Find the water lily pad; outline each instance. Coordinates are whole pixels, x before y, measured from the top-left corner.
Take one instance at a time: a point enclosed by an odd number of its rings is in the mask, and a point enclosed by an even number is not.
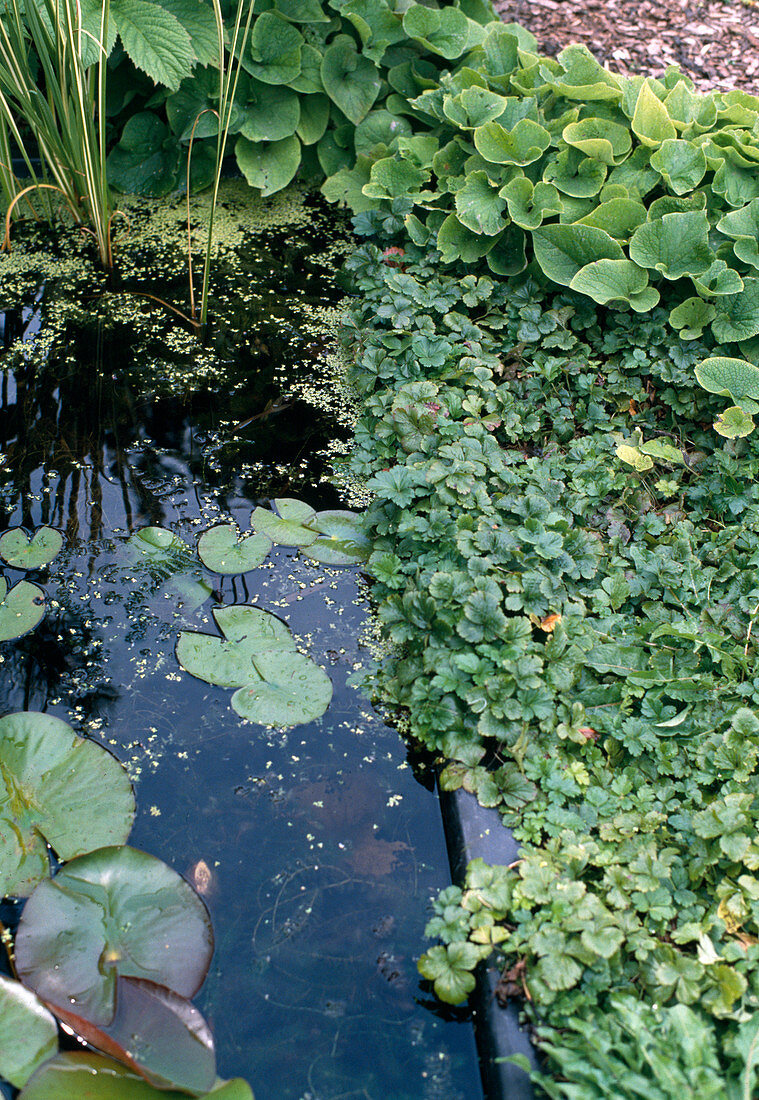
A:
[[[259,724],[286,727],[307,723],[323,715],[332,699],[332,684],[326,673],[308,657],[296,652],[287,652],[280,649],[262,653],[256,656],[255,664],[262,680],[235,692],[231,701],[233,709],[242,717]]]
[[[162,984],[184,997],[192,997],[204,979],[213,952],[213,936],[206,906],[188,883],[162,861],[130,847],[105,847],[71,861],[53,878],[41,882],[28,899],[20,921],[14,948],[18,976],[51,1007],[58,1007],[103,1027],[113,1022],[116,1006],[116,983],[120,976],[144,979]]]
[[[303,502],[292,498],[275,498],[276,513],[258,506],[251,515],[251,526],[257,531],[266,534],[275,544],[296,547],[306,547],[312,544],[318,536],[318,532],[309,526],[316,515],[315,511]]]
[[[0,556],[10,567],[27,570],[39,569],[50,563],[62,549],[63,537],[59,531],[53,528],[44,526],[36,530],[31,539],[21,527],[6,531],[0,538]]]
[[[0,641],[6,641],[18,638],[34,629],[44,617],[45,609],[45,595],[42,589],[36,585],[26,581],[20,581],[9,590],[6,579],[0,576]]]
[[[23,1086],[37,1067],[58,1051],[58,1031],[55,1019],[33,993],[17,982],[0,974],[0,1075],[17,1087]]]
[[[245,573],[261,565],[272,547],[272,540],[265,534],[250,533],[240,538],[233,524],[217,525],[202,534],[198,542],[198,551],[200,559],[207,568],[218,573],[228,575]]]
[[[186,1100],[186,1093],[180,1093],[175,1090],[158,1090],[127,1067],[99,1054],[66,1052],[61,1054],[41,1067],[20,1095],[19,1100]],[[247,1083],[238,1078],[227,1082],[218,1080],[207,1095],[215,1100],[253,1100],[253,1094]]]
[[[295,644],[289,629],[283,621],[271,613],[250,605],[236,604],[215,609],[213,613],[214,619],[225,637],[232,642],[247,641],[260,650],[281,647],[295,650]]]
[[[180,633],[176,649],[176,656],[181,667],[191,675],[212,685],[227,688],[237,688],[246,686],[259,677],[251,660],[255,648],[240,642],[230,642],[215,636],[191,631],[184,631]]]
[[[154,982],[119,976],[116,983],[115,1016],[108,1025],[96,1025],[68,1009],[56,1007],[55,1011],[63,1023],[91,1045],[118,1059],[159,1088],[173,1087],[188,1091],[193,1095],[206,1094],[216,1081],[214,1041],[208,1025],[200,1012],[189,1000]]]
[[[345,510],[330,510],[317,513],[312,523],[320,533],[320,537],[303,551],[307,556],[328,565],[341,566],[357,564],[367,560],[372,548],[371,542],[364,532],[362,517],[357,513]]]
[[[127,541],[127,546],[137,555],[147,560],[171,565],[174,570],[185,567],[188,559],[192,558],[192,552],[189,546],[169,529],[158,526],[148,526],[134,533]]]
[[[104,846],[124,843],[129,835],[135,811],[133,790],[124,767],[102,746],[78,737],[67,723],[50,715],[34,712],[20,712],[0,718],[0,895],[26,895],[49,874],[48,843],[63,861]]]

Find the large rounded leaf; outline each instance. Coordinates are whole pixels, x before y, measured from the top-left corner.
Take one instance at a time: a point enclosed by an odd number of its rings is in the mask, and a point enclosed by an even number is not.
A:
[[[256,667],[262,678],[261,682],[237,690],[232,698],[232,707],[242,717],[256,723],[283,727],[304,724],[321,716],[329,705],[332,695],[332,684],[326,673],[307,657],[296,652],[287,652],[280,649],[259,654],[255,660]]]
[[[259,650],[267,650],[279,647],[294,649],[295,645],[291,632],[284,622],[271,613],[250,605],[236,604],[215,609],[213,613],[215,621],[225,637],[231,642],[246,642]]]
[[[18,1100],[186,1100],[186,1094],[171,1090],[158,1090],[124,1066],[104,1056],[88,1053],[64,1053],[42,1066],[21,1093]],[[228,1082],[218,1081],[212,1091],[206,1095],[216,1100],[254,1100],[249,1086],[239,1078]]]
[[[238,164],[250,186],[260,189],[262,196],[268,196],[284,188],[292,181],[299,167],[301,158],[301,147],[298,137],[294,135],[281,140],[253,142],[242,136],[237,139],[235,150]]]
[[[357,513],[346,510],[328,510],[317,513],[312,523],[320,533],[320,537],[303,551],[307,556],[328,565],[341,566],[356,564],[367,560],[372,548],[371,540],[365,534],[362,517]]]
[[[239,688],[247,685],[258,678],[256,671],[251,659],[255,648],[242,642],[230,642],[215,636],[191,631],[184,631],[180,633],[176,649],[176,657],[181,667],[191,675],[212,685],[227,688]]]
[[[696,365],[695,372],[699,384],[707,391],[739,400],[744,398],[759,399],[759,367],[745,360],[730,357],[714,356],[703,360]]]
[[[251,515],[251,526],[256,530],[268,535],[274,543],[287,546],[302,547],[308,546],[316,540],[318,533],[311,525],[316,513],[310,506],[294,498],[275,498],[274,503],[278,514],[258,506]]]
[[[110,1024],[114,1017],[117,977],[122,976],[140,978],[159,983],[187,998],[194,994],[204,979],[213,952],[213,937],[208,913],[202,901],[189,884],[161,860],[129,847],[107,847],[72,861],[52,879],[41,882],[29,899],[22,914],[15,945],[18,976],[49,1005],[57,1006],[101,1026]]]
[[[51,562],[61,550],[63,543],[63,537],[59,531],[53,528],[42,526],[30,539],[22,528],[18,527],[5,532],[0,538],[0,556],[9,566],[23,570],[39,569]]]
[[[5,578],[0,577],[0,642],[16,639],[34,629],[44,617],[45,609],[45,593],[36,585],[26,581],[20,581],[9,590]]]
[[[242,67],[253,76],[264,83],[276,85],[289,85],[301,72],[301,49],[304,43],[304,39],[301,33],[285,19],[273,12],[265,12],[257,18],[247,43],[246,49],[241,58]]]
[[[217,525],[202,534],[198,542],[198,551],[200,559],[207,568],[217,573],[230,575],[244,573],[255,568],[263,562],[272,547],[272,540],[264,534],[248,534],[239,539],[237,529],[231,524]]]
[[[325,50],[321,65],[321,79],[327,95],[353,124],[357,125],[365,118],[378,96],[382,83],[376,66],[366,57],[357,52],[355,42],[347,35],[338,35]]]
[[[63,861],[104,846],[124,843],[129,835],[135,811],[133,790],[125,769],[109,752],[96,743],[79,738],[66,722],[49,715],[35,712],[21,712],[0,718],[0,895],[25,895],[49,874],[48,843]]]
[[[58,1051],[58,1031],[56,1021],[34,994],[18,982],[0,975],[0,1075],[17,1087],[23,1086],[37,1067]]]
[[[116,1008],[113,1020],[108,1025],[96,1025],[66,1008],[55,1008],[60,1020],[91,1045],[118,1059],[159,1088],[176,1087],[198,1095],[211,1088],[216,1078],[214,1042],[209,1027],[202,1015],[189,1000],[160,985],[140,979],[119,977],[116,983]]]

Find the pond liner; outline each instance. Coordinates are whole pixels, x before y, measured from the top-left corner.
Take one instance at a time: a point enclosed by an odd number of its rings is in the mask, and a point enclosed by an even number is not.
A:
[[[536,1055],[526,1030],[519,1026],[519,1008],[514,1003],[502,1008],[496,997],[496,986],[500,977],[499,967],[482,962],[476,970],[477,984],[470,1001],[474,1011],[476,1039],[485,1100],[534,1100],[535,1095],[528,1074],[517,1065],[499,1060],[515,1054],[525,1054],[534,1070],[538,1068]],[[503,825],[499,810],[482,807],[474,795],[462,789],[452,791],[438,790],[453,883],[463,884],[467,863],[478,857],[493,865],[509,865],[518,858],[518,845],[510,830]]]

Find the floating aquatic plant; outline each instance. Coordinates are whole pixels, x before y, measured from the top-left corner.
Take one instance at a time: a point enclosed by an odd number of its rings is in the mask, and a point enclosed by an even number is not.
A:
[[[88,1100],[186,1100],[186,1094],[171,1090],[158,1090],[126,1067],[108,1058],[96,1054],[66,1052],[59,1055],[42,1066],[20,1095],[19,1100],[81,1100],[86,1096]],[[217,1080],[210,1092],[202,1094],[217,1100],[253,1100],[253,1094],[247,1083],[240,1079],[225,1081]]]
[[[0,718],[0,896],[27,894],[50,873],[48,845],[63,861],[104,846],[124,843],[129,835],[135,812],[134,794],[124,767],[101,745],[79,738],[67,723],[53,716],[35,712],[20,712]]]
[[[328,565],[337,566],[353,565],[367,560],[372,548],[371,542],[364,531],[363,520],[360,514],[346,510],[329,510],[316,513],[310,524],[320,532],[319,537],[302,551],[307,556]]]
[[[251,516],[251,526],[256,530],[269,536],[273,542],[279,545],[295,547],[307,547],[317,540],[319,532],[310,525],[317,515],[316,511],[305,503],[294,498],[275,498],[274,503],[276,512],[260,507],[255,508]]]
[[[0,641],[6,641],[18,638],[34,629],[44,617],[45,609],[45,593],[36,585],[26,581],[20,581],[9,590],[6,579],[0,576]]]
[[[234,605],[214,610],[214,617],[224,637],[184,631],[179,635],[176,654],[181,667],[195,677],[217,686],[236,689],[230,704],[240,716],[261,724],[288,727],[305,723],[320,717],[328,708],[332,695],[332,684],[326,673],[308,657],[297,652],[294,640],[287,626],[270,613],[248,605]]]
[[[16,1087],[21,1088],[40,1064],[58,1051],[58,1028],[55,1020],[35,994],[17,982],[0,974],[0,1075]]]
[[[268,535],[261,533],[250,533],[240,537],[234,525],[230,524],[216,525],[202,534],[198,542],[198,553],[201,560],[206,567],[214,572],[229,575],[245,573],[255,568],[263,562],[273,545]]]
[[[63,536],[58,530],[45,526],[37,529],[31,538],[27,534],[20,526],[7,531],[0,537],[0,556],[10,567],[26,570],[39,569],[51,563],[60,551],[63,544]]]

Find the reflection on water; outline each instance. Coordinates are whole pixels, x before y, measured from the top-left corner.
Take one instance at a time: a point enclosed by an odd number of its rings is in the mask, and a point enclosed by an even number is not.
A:
[[[370,655],[365,594],[358,572],[325,568],[281,547],[245,577],[219,578],[196,566],[179,578],[132,560],[124,548],[127,535],[145,524],[166,525],[191,544],[212,523],[233,518],[246,530],[252,507],[277,495],[298,495],[317,508],[340,506],[338,492],[324,477],[326,444],[347,434],[340,422],[299,398],[320,341],[287,318],[283,304],[294,287],[328,302],[333,289],[306,278],[292,232],[281,265],[271,264],[276,242],[269,241],[266,266],[247,251],[247,276],[256,261],[278,315],[245,330],[233,354],[228,332],[221,332],[207,383],[195,383],[173,363],[163,384],[139,371],[143,348],[128,325],[99,321],[63,330],[40,371],[33,336],[46,322],[44,295],[30,310],[4,316],[6,342],[27,331],[28,347],[2,376],[0,526],[51,524],[66,532],[67,547],[41,581],[49,596],[48,615],[36,633],[1,647],[0,710],[46,709],[107,744],[126,762],[137,785],[138,817],[130,843],[150,851],[182,871],[202,892],[213,914],[218,949],[198,1001],[216,1035],[221,1073],[248,1077],[259,1100],[462,1100],[480,1096],[471,1026],[465,1014],[440,1007],[420,986],[414,960],[422,948],[428,899],[449,880],[439,815],[424,762],[408,759],[404,745],[349,681]],[[284,618],[303,647],[332,676],[335,698],[324,717],[286,733],[245,723],[229,708],[229,692],[193,679],[180,670],[173,653],[179,629],[215,631],[210,609],[226,602],[252,602]],[[314,247],[303,235],[301,255]]]

